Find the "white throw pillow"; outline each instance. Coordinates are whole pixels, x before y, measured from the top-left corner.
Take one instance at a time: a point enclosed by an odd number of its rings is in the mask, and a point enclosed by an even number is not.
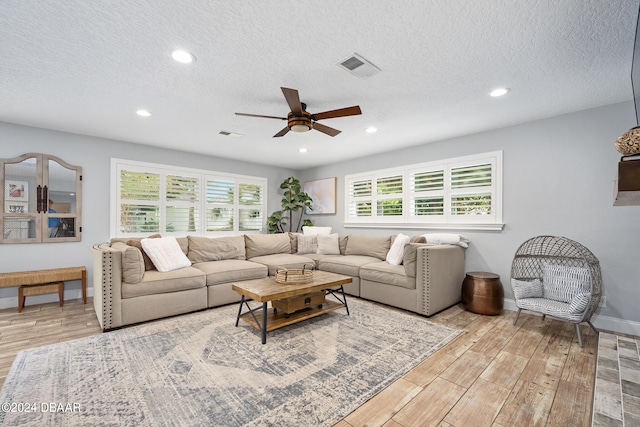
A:
[[[432,233],[423,235],[426,239],[428,244],[447,244],[456,245],[460,246],[464,248],[468,248],[468,244],[470,241],[468,237],[464,235],[452,233]]]
[[[550,299],[567,303],[571,303],[573,297],[577,294],[590,292],[590,272],[588,268],[557,265],[543,262],[543,288],[544,298]]]
[[[175,237],[171,236],[167,237],[152,239],[146,238],[141,240],[142,247],[152,261],[158,271],[163,272],[171,271],[191,266],[191,262],[184,253],[181,248]]]
[[[317,235],[317,254],[336,255],[340,255],[339,240],[339,233],[327,235]]]
[[[404,254],[404,246],[411,240],[410,236],[399,233],[395,239],[389,251],[386,256],[386,260],[389,264],[394,265],[399,265],[402,263]]]
[[[304,236],[305,235],[327,235],[331,234],[332,227],[309,226],[303,226],[302,228]]]
[[[521,280],[516,279],[512,278],[511,281],[512,290],[514,294],[515,299],[517,300],[529,298],[543,298],[543,288],[541,280],[537,278],[531,281]]]
[[[297,235],[297,254],[302,254],[317,253],[317,236],[313,235]]]

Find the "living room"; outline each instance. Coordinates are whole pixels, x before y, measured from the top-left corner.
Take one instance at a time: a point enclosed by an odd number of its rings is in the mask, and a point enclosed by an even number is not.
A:
[[[351,75],[334,64],[355,51],[367,56],[371,54],[359,45],[369,45],[355,32],[353,45],[323,59],[332,74],[340,76],[339,90],[317,90],[314,85],[332,85],[319,71],[305,66],[276,77],[273,70],[266,81],[254,80],[249,76],[277,61],[282,49],[275,49],[219,92],[224,97],[225,120],[213,117],[209,110],[199,114],[215,123],[207,127],[208,136],[197,142],[208,149],[180,150],[184,138],[178,128],[189,128],[190,117],[181,117],[183,122],[175,126],[179,130],[172,134],[174,145],[154,144],[144,133],[175,131],[172,120],[153,105],[153,100],[132,99],[131,95],[124,104],[133,111],[121,110],[118,115],[131,115],[116,124],[129,123],[132,138],[126,139],[114,123],[97,125],[110,106],[98,102],[107,90],[80,70],[70,68],[67,80],[54,81],[62,89],[47,93],[55,99],[47,99],[50,116],[31,117],[28,114],[48,112],[44,105],[41,110],[36,101],[42,96],[29,86],[29,79],[40,80],[41,68],[52,66],[35,57],[16,66],[9,64],[3,67],[2,97],[10,101],[0,106],[0,140],[2,141],[1,158],[14,158],[26,153],[46,153],[82,167],[82,241],[58,244],[0,244],[3,272],[85,265],[92,278],[90,251],[93,244],[110,240],[114,215],[111,158],[267,178],[268,212],[280,209],[280,183],[291,175],[303,182],[332,177],[337,177],[336,214],[310,216],[316,225],[332,227],[333,233],[385,235],[402,232],[411,235],[442,231],[425,227],[345,227],[345,175],[497,151],[503,152],[501,230],[453,229],[446,231],[465,234],[471,241],[466,253],[465,271],[491,271],[500,275],[505,286],[505,309],[515,310],[514,300],[508,283],[514,253],[522,242],[536,235],[566,236],[587,246],[600,261],[605,302],[592,320],[598,329],[640,336],[640,313],[635,302],[639,299],[636,236],[640,235],[638,208],[613,206],[614,182],[620,157],[613,144],[617,137],[637,124],[630,77],[638,1],[624,1],[615,12],[601,2],[560,2],[561,10],[598,11],[586,27],[570,29],[610,37],[614,24],[622,35],[614,41],[594,39],[606,60],[590,58],[594,67],[600,66],[600,86],[590,90],[602,94],[597,101],[585,100],[587,107],[571,110],[571,99],[588,98],[582,85],[570,85],[575,80],[592,78],[589,68],[553,69],[541,52],[529,52],[527,68],[550,80],[558,77],[565,86],[558,93],[537,97],[540,87],[518,87],[523,78],[506,75],[475,88],[477,99],[452,103],[467,113],[465,117],[430,109],[433,102],[446,95],[434,96],[423,81],[417,86],[422,92],[424,111],[394,122],[385,129],[383,113],[368,115],[367,102],[384,102],[393,117],[405,94],[385,93],[374,79],[396,72],[404,76],[392,62],[403,58],[369,57],[383,72],[363,80]],[[334,138],[318,133],[312,141],[307,135],[287,134],[280,140],[271,138],[283,124],[250,117],[233,117],[233,113],[286,114],[288,109],[279,86],[299,88],[302,98],[308,93],[326,110],[360,104],[363,115],[323,122],[344,132]],[[494,127],[486,116],[472,116],[474,109],[492,112],[497,102],[509,103],[526,96],[546,107]],[[9,33],[23,23],[11,13],[25,14],[34,7],[22,6],[12,12],[11,6],[3,5],[0,32],[3,47],[13,40],[15,49],[29,49],[31,42]],[[114,79],[138,96],[150,94],[144,70],[139,76],[121,76]],[[0,288],[0,308],[16,308],[17,288]],[[84,122],[66,124],[71,119],[62,114],[65,111],[90,110],[91,117]],[[511,92],[499,99],[490,99],[486,93],[504,81],[511,86]],[[65,283],[65,300],[81,298],[80,282]],[[70,104],[63,91],[72,86],[87,101],[81,105]],[[253,152],[242,140],[250,136],[260,138],[266,152]],[[193,48],[197,60],[193,67],[212,67],[213,58]],[[366,151],[369,136],[362,132],[369,124],[380,128],[371,143],[377,151]],[[140,103],[147,105],[154,115],[147,119],[134,116]],[[259,157],[287,157],[287,166],[258,161]],[[55,295],[32,297],[31,304],[57,302]],[[24,105],[10,102],[20,96],[32,100],[35,106],[29,112]],[[217,134],[220,129],[247,134],[237,140]],[[281,43],[285,46],[297,43],[291,32],[281,35]],[[241,32],[259,38],[260,28],[248,27]],[[234,12],[220,6],[220,15],[239,19]],[[300,31],[310,46],[323,42]],[[264,7],[253,3],[250,16],[260,15]],[[401,128],[416,126],[396,143]],[[302,140],[311,144],[307,153],[298,153]],[[419,28],[413,18],[405,29],[409,33]],[[468,76],[451,75],[452,87]],[[191,87],[186,100],[203,96]],[[432,128],[420,137],[421,122],[426,122]],[[194,45],[213,44],[216,34]],[[239,51],[249,47],[251,41],[237,42]],[[208,5],[206,16],[216,16],[216,8]],[[74,35],[80,39],[90,32],[86,27]],[[379,96],[367,91],[367,83],[380,91]],[[168,78],[179,87],[181,80],[175,74]],[[239,103],[226,102],[238,91]],[[172,92],[172,103],[186,102]],[[426,8],[414,2],[408,10]],[[456,124],[475,131],[455,130]],[[180,78],[187,78],[195,72],[187,71]],[[99,41],[86,48],[99,49]],[[317,5],[320,10],[338,7]],[[216,98],[216,92],[206,94],[207,98]],[[513,11],[522,20],[523,11]],[[94,294],[89,280],[89,296]]]

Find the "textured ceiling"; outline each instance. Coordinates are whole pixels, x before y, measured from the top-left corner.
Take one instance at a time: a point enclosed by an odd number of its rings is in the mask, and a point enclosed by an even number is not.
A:
[[[632,99],[630,76],[638,0],[512,0],[324,1],[108,0],[47,0],[29,1],[7,0],[0,2],[0,121],[27,125],[292,168],[301,169]],[[320,123],[342,130],[334,139],[316,131],[272,138],[285,124],[277,120],[235,116],[234,111],[285,117],[289,109],[279,87],[297,88],[310,113],[360,105],[363,115],[324,120]],[[363,80],[335,65],[356,51],[382,69],[382,73]],[[197,61],[189,66],[174,62],[169,55],[174,48],[183,48],[196,55]],[[499,86],[512,88],[503,98],[490,98],[487,93]],[[150,109],[154,116],[145,119],[134,115],[138,108]],[[218,134],[221,129],[245,135],[239,139]],[[363,132],[370,124],[380,130],[373,135]],[[301,155],[297,150],[303,146],[310,151]]]

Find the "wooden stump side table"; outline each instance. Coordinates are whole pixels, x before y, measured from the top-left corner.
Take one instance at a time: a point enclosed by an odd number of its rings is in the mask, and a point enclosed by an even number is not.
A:
[[[504,290],[498,274],[487,272],[468,272],[462,284],[462,304],[465,309],[474,313],[486,315],[497,315],[501,313],[503,309],[504,299]]]

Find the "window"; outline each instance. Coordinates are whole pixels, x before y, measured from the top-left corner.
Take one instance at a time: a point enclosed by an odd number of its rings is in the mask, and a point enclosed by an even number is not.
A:
[[[502,203],[501,199],[502,177],[502,151],[412,165],[391,169],[374,171],[346,176],[345,202],[346,208],[345,226],[385,226],[423,228],[461,228],[502,229]]]
[[[266,206],[266,178],[252,177],[129,161],[118,159],[112,159],[112,205],[116,209],[111,213],[112,235],[118,237],[147,236],[154,233],[184,235],[206,235],[239,234],[247,232],[259,232],[263,231]]]

